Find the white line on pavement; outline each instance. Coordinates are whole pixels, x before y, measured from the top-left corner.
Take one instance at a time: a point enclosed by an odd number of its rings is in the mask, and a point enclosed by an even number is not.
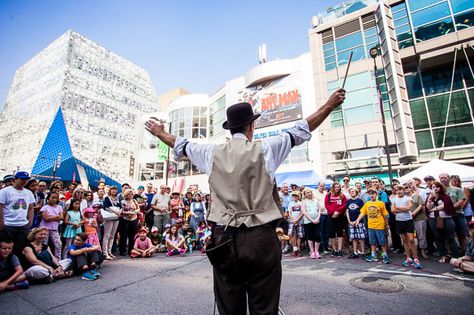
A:
[[[444,275],[432,274],[422,273],[407,271],[381,270],[383,269],[381,269],[371,268],[366,270],[372,272],[386,273],[403,275],[410,276],[418,276],[432,278],[447,279],[474,282],[474,279],[452,275]]]

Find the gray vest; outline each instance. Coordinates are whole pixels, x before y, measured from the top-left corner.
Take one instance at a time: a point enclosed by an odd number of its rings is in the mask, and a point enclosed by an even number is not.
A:
[[[207,220],[221,224],[238,227],[244,224],[248,227],[252,227],[264,224],[282,218],[273,196],[274,185],[266,170],[260,142],[252,142],[242,139],[234,138],[226,144],[218,145],[215,149],[211,175],[209,179],[212,205]]]

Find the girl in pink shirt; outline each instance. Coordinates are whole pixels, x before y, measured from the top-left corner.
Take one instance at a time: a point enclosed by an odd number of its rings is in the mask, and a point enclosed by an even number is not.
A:
[[[63,208],[59,204],[59,194],[56,192],[51,192],[47,195],[46,200],[47,204],[42,207],[39,211],[42,219],[40,226],[48,229],[48,235],[45,240],[46,245],[50,239],[54,247],[54,256],[60,261],[61,257],[62,244],[60,235],[58,231],[58,227],[60,222],[64,219],[63,212]]]

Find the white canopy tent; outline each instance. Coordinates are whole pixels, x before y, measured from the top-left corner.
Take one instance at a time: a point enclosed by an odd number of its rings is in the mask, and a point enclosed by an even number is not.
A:
[[[424,165],[409,173],[399,178],[400,183],[404,183],[413,178],[416,177],[420,178],[422,181],[425,176],[430,175],[434,177],[438,180],[441,173],[447,173],[450,175],[459,175],[462,182],[474,182],[474,167],[464,165],[442,160],[438,159],[434,159]]]

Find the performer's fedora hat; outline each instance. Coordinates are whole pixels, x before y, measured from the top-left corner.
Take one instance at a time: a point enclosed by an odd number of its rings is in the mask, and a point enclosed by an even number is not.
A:
[[[260,117],[260,114],[254,114],[251,105],[246,102],[238,103],[231,106],[227,109],[226,113],[227,117],[227,121],[224,122],[222,126],[225,129],[233,129],[241,127],[255,120]]]

